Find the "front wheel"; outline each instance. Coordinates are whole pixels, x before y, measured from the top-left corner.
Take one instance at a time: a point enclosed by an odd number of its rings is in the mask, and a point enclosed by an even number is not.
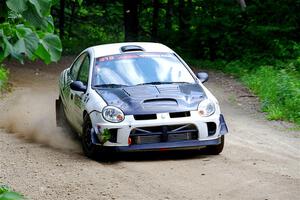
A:
[[[205,149],[206,153],[212,155],[216,155],[220,154],[223,150],[224,147],[225,137],[223,134],[221,137],[221,143],[217,145],[215,145],[207,146]]]
[[[85,116],[84,121],[83,127],[83,131],[81,139],[83,151],[86,156],[93,159],[97,159],[99,155],[98,154],[100,153],[101,147],[100,147],[97,145],[93,144],[92,139],[92,134],[93,129],[91,121],[89,117],[90,116]]]

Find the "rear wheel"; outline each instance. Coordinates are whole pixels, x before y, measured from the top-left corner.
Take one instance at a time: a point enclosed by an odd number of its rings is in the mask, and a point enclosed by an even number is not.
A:
[[[205,149],[206,153],[212,155],[217,155],[221,153],[223,151],[225,139],[224,135],[222,135],[221,138],[221,143],[217,145],[215,145],[207,146]]]
[[[64,106],[60,97],[58,98],[60,99],[56,99],[56,125],[59,127],[64,127],[66,125],[67,121],[65,116],[64,107]]]
[[[72,128],[66,116],[64,106],[62,101],[60,97],[56,101],[56,123],[57,127],[60,127],[63,131],[65,133],[69,134],[72,138],[77,139],[78,139],[78,135],[77,134]]]

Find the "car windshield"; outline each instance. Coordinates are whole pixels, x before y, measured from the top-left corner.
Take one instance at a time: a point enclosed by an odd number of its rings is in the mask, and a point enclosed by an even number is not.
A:
[[[130,53],[115,55],[108,56],[96,58],[93,73],[93,87],[119,87],[140,85],[151,84],[171,84],[192,83],[196,83],[193,77],[183,64],[174,54],[168,53],[143,53],[145,52],[138,53]]]

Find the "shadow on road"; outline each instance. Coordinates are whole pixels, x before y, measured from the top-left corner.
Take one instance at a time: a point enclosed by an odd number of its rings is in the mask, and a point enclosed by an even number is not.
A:
[[[208,156],[204,150],[205,149],[201,150],[185,150],[165,151],[143,152],[129,152],[123,153],[119,152],[115,153],[111,153],[107,156],[103,157],[100,157],[97,161],[103,164],[113,164],[124,161],[133,162],[143,162],[164,161],[177,160],[198,159],[206,159],[212,155]]]

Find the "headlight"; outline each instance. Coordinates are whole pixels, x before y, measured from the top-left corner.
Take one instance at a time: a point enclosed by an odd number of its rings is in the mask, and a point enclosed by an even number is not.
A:
[[[125,117],[123,112],[118,108],[113,106],[107,106],[103,109],[102,114],[105,120],[109,121],[110,122],[116,123],[121,122],[123,121]]]
[[[207,99],[203,100],[203,101],[199,103],[198,110],[198,111],[200,115],[200,116],[207,117],[211,115],[215,112],[215,107],[214,103],[210,100],[208,99]]]

